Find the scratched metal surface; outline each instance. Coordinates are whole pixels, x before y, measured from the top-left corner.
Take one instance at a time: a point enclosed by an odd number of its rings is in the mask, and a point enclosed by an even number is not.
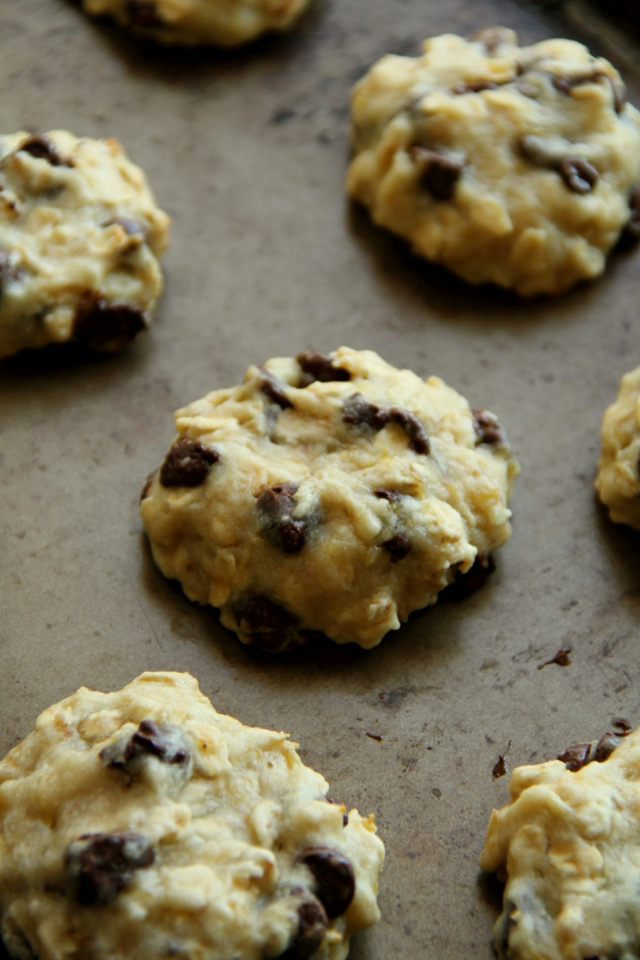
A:
[[[347,155],[347,102],[350,84],[385,51],[416,53],[423,36],[499,23],[517,28],[526,43],[557,34],[605,36],[579,4],[559,13],[506,1],[320,0],[294,33],[235,55],[159,51],[130,42],[109,24],[91,22],[68,0],[2,0],[0,7],[0,79],[3,130],[67,128],[89,136],[116,136],[147,173],[160,202],[173,217],[173,241],[166,260],[167,289],[155,327],[122,357],[86,362],[58,353],[19,357],[0,365],[0,577],[0,746],[4,751],[30,730],[37,712],[82,684],[113,690],[150,667],[192,671],[217,707],[249,723],[286,729],[301,743],[303,758],[328,776],[333,796],[376,814],[388,853],[380,891],[382,922],[353,942],[352,960],[429,956],[443,960],[488,960],[495,903],[476,866],[490,810],[505,800],[507,780],[493,780],[492,768],[509,743],[507,766],[553,756],[568,743],[597,737],[616,714],[640,724],[639,537],[610,525],[594,501],[592,483],[601,416],[625,370],[640,362],[637,298],[638,253],[614,258],[606,277],[558,299],[524,304],[497,292],[473,290],[412,258],[400,242],[374,229],[365,214],[349,208],[341,191]],[[172,441],[172,410],[211,389],[236,383],[249,363],[311,347],[326,351],[340,344],[374,348],[393,363],[442,376],[478,406],[490,407],[502,418],[523,468],[514,497],[514,533],[489,584],[466,601],[432,608],[368,653],[329,645],[279,663],[254,658],[220,627],[215,614],[194,607],[155,570],[143,541],[137,509],[140,486]],[[634,100],[640,102],[637,49],[618,34],[614,42]],[[566,643],[574,647],[570,667],[536,667]]]

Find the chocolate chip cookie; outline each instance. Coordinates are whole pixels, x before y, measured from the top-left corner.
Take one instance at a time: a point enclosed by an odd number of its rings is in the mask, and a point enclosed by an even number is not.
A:
[[[189,598],[221,609],[221,621],[244,641],[274,653],[303,642],[316,630],[340,643],[354,642],[366,648],[375,646],[388,631],[397,629],[410,613],[435,602],[441,590],[471,571],[489,572],[491,554],[508,539],[510,532],[508,500],[517,468],[501,425],[491,412],[471,408],[465,399],[434,376],[425,381],[410,371],[396,369],[372,352],[341,348],[326,356],[311,351],[250,367],[241,386],[216,391],[176,413],[177,436],[162,465],[145,485],[140,508],[156,563],[167,577],[178,580]]]
[[[624,523],[640,531],[640,367],[622,377],[617,401],[606,410],[602,424],[602,449],[595,482],[596,489],[600,499],[608,509],[611,519],[617,523]]]

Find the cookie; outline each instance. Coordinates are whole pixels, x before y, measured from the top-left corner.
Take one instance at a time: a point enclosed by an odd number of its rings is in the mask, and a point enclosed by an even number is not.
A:
[[[167,246],[169,219],[156,205],[142,171],[128,160],[117,141],[79,138],[65,131],[53,131],[42,136],[23,132],[0,137],[0,358],[22,350],[71,340],[102,352],[121,349],[149,324],[151,313],[163,286],[158,258]]]
[[[307,7],[309,0],[82,0],[85,10],[91,15],[110,15],[120,24],[134,33],[150,37],[162,43],[189,45],[212,44],[224,47],[231,47],[252,41],[262,34],[287,28],[298,18]]]
[[[421,57],[386,56],[356,85],[352,98],[352,138],[354,155],[347,176],[347,194],[369,208],[374,221],[408,240],[416,252],[476,284],[490,282],[517,291],[520,295],[555,294],[603,272],[607,255],[622,234],[637,238],[640,233],[640,113],[625,101],[625,87],[617,71],[605,59],[593,57],[582,44],[557,38],[520,48],[512,30],[491,27],[467,39],[448,34],[425,41]]]
[[[462,575],[488,571],[491,553],[510,536],[508,499],[517,468],[501,426],[492,413],[471,409],[465,399],[435,376],[424,381],[411,371],[395,369],[371,351],[357,351],[342,347],[328,356],[310,352],[249,367],[242,385],[213,392],[176,413],[178,435],[161,466],[142,491],[141,513],[154,557],[165,576],[179,581],[190,600],[220,608],[222,623],[246,642],[274,652],[302,643],[316,630],[340,643],[354,642],[365,648],[376,646],[388,631],[397,629],[410,613],[435,602],[440,591]]]
[[[147,960],[172,957],[184,960],[300,960],[344,960],[352,933],[380,918],[375,895],[384,852],[372,820],[329,799],[325,778],[304,765],[285,733],[249,727],[216,712],[189,674],[145,673],[120,691],[106,694],[84,688],[42,713],[33,732],[0,762],[0,904],[3,940],[12,958]]]
[[[640,367],[622,377],[617,401],[606,410],[602,424],[602,451],[599,459],[595,485],[599,498],[608,509],[613,522],[626,524],[640,531]]]
[[[616,732],[605,734],[597,744],[576,744],[557,759],[537,765],[519,767],[513,772],[509,787],[510,803],[492,814],[481,859],[481,868],[497,873],[505,882],[503,912],[494,929],[498,960],[631,960],[638,955],[640,860],[640,730],[631,734],[627,721],[616,720]]]

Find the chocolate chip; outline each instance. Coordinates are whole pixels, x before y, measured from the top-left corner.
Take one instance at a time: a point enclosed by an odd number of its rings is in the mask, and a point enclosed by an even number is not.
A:
[[[342,381],[347,381],[351,379],[351,373],[346,369],[334,366],[332,359],[318,352],[307,351],[297,355],[296,360],[305,375],[300,385],[304,387],[315,381],[323,382]]]
[[[640,238],[640,184],[631,188],[628,198],[628,203],[630,214],[629,219],[623,228],[622,239],[629,243],[636,243]]]
[[[82,835],[67,848],[64,862],[65,872],[76,900],[83,905],[108,904],[114,901],[120,892],[130,884],[133,872],[150,866],[155,861],[155,854],[147,838],[139,834],[131,833],[112,834],[99,833]]]
[[[470,568],[464,574],[457,570],[455,574],[455,579],[440,592],[439,601],[456,601],[464,598],[484,585],[489,576],[495,572],[496,566],[494,557],[490,554],[485,556],[477,556]]]
[[[614,110],[617,114],[621,113],[626,102],[626,89],[622,81],[597,68],[587,72],[570,76],[552,74],[552,83],[556,90],[568,96],[575,87],[591,83],[596,83],[603,78],[610,85],[612,94]]]
[[[257,596],[246,600],[234,606],[233,611],[237,624],[237,629],[241,640],[269,653],[280,653],[299,645],[304,641],[297,624],[297,619],[282,607],[263,597]]]
[[[203,483],[207,477],[212,465],[218,462],[220,457],[215,449],[205,447],[200,443],[187,438],[177,440],[167,454],[160,470],[160,483],[166,487],[196,487]]]
[[[626,88],[624,83],[620,80],[614,77],[608,76],[608,79],[611,85],[612,91],[614,109],[617,114],[621,114],[626,104]]]
[[[595,186],[598,180],[599,176],[598,172],[594,166],[584,159],[575,157],[573,158],[564,158],[558,164],[557,169],[565,185],[571,190],[579,194],[585,194],[591,191]]]
[[[73,167],[74,163],[71,159],[63,158],[58,151],[53,142],[46,137],[38,135],[33,135],[21,143],[15,152],[25,152],[36,158],[45,160],[52,166],[62,166]]]
[[[562,761],[571,772],[576,772],[593,760],[592,751],[592,744],[587,743],[575,744],[567,748],[562,754],[558,755],[556,759]]]
[[[260,369],[262,377],[259,388],[264,395],[283,409],[292,408],[294,405],[284,392],[284,384],[268,371],[262,367]]]
[[[537,669],[540,670],[548,665],[555,664],[564,667],[571,665],[572,662],[569,655],[572,650],[571,644],[562,645],[561,647],[554,656],[538,665]]]
[[[455,160],[433,150],[417,145],[412,145],[409,152],[419,170],[419,178],[420,186],[424,189],[437,201],[450,201],[453,197],[457,183],[463,170],[463,164],[459,161]]]
[[[192,759],[188,742],[180,727],[173,725],[159,725],[151,720],[143,720],[136,731],[132,736],[108,745],[98,755],[105,766],[120,770],[132,777],[138,774],[146,757],[151,756],[168,765],[187,767]]]
[[[498,85],[495,82],[487,80],[477,80],[458,84],[453,89],[453,93],[456,95],[462,95],[468,93],[475,93],[482,92],[486,90],[492,90],[497,89]]]
[[[389,413],[378,406],[368,402],[361,394],[357,393],[347,398],[342,405],[343,421],[351,425],[369,428],[377,432],[385,427],[389,422]]]
[[[596,746],[594,751],[593,758],[596,762],[601,763],[607,760],[615,750],[622,742],[623,738],[612,733],[608,732],[601,737]]]
[[[305,850],[299,859],[309,868],[314,880],[314,892],[320,901],[326,912],[328,919],[332,920],[345,913],[352,901],[355,893],[355,877],[352,865],[348,858],[340,852],[326,847],[313,847]]]
[[[124,304],[112,303],[87,290],[81,297],[74,321],[73,336],[78,342],[97,351],[110,352],[121,349],[134,339],[137,334],[148,326],[147,316],[141,308]]]
[[[611,722],[614,729],[615,734],[621,737],[628,736],[632,730],[631,724],[625,718],[619,717],[613,717]]]
[[[422,423],[417,416],[403,408],[393,407],[389,411],[389,418],[391,422],[401,427],[407,434],[410,448],[417,453],[427,455],[430,453],[430,441]]]
[[[490,55],[494,54],[501,45],[512,42],[512,38],[511,33],[508,29],[496,26],[487,28],[477,31],[469,36],[470,41],[480,42],[484,45],[486,52]]]
[[[257,504],[258,509],[263,515],[266,521],[265,532],[271,542],[286,553],[297,553],[304,547],[306,539],[306,522],[302,519],[294,519],[293,514],[296,506],[294,496],[297,490],[297,484],[291,483],[276,486],[265,490],[258,499]]]
[[[160,16],[154,0],[126,0],[125,5],[125,15],[130,26],[136,29],[152,29],[164,25],[164,22]]]
[[[388,551],[392,563],[396,563],[403,559],[412,550],[412,543],[406,535],[400,533],[395,535],[389,540],[383,542],[381,546]]]
[[[292,941],[288,949],[276,960],[305,960],[316,952],[324,941],[328,925],[328,919],[324,909],[315,897],[303,901],[298,908],[298,924]]]
[[[497,761],[492,770],[492,775],[493,779],[497,779],[505,776],[507,772],[506,768],[505,757],[504,755],[499,755],[498,761]]]
[[[398,503],[402,496],[401,492],[385,489],[377,489],[373,491],[374,496],[379,499],[383,499],[391,503]]]
[[[478,437],[478,444],[486,444],[491,445],[504,443],[505,436],[501,427],[495,415],[488,411],[475,408],[471,408],[474,429]]]

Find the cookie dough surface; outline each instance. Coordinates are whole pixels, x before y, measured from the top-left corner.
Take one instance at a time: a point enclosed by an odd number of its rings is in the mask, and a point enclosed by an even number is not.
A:
[[[140,508],[155,560],[166,576],[180,581],[188,598],[220,608],[222,622],[244,641],[275,652],[304,641],[309,631],[320,631],[338,642],[372,647],[416,610],[435,602],[439,592],[478,560],[482,565],[510,535],[508,499],[517,467],[494,414],[471,409],[465,399],[435,376],[424,381],[411,371],[396,369],[371,352],[340,348],[327,357],[310,352],[250,367],[241,386],[214,392],[176,413],[178,435],[160,470],[147,482]]]
[[[622,377],[617,401],[605,411],[602,426],[602,449],[595,483],[598,496],[608,509],[611,519],[617,523],[624,523],[640,531],[640,367]]]
[[[631,960],[638,956],[640,856],[640,730],[622,739],[607,733],[594,748],[585,743],[571,748],[560,759],[537,765],[516,768],[509,784],[510,803],[492,814],[481,860],[482,869],[497,872],[506,882],[503,913],[494,929],[499,960]]]
[[[526,295],[560,292],[603,271],[607,255],[623,232],[634,238],[640,233],[640,113],[625,101],[625,87],[617,71],[605,59],[593,57],[583,45],[560,38],[521,48],[513,31],[493,27],[467,40],[450,34],[425,41],[421,57],[386,56],[356,85],[352,98],[352,138],[354,155],[347,175],[348,194],[368,207],[375,222],[406,238],[418,253],[448,268],[473,284],[491,282]]]
[[[12,957],[57,960],[146,960],[173,957],[188,960],[299,960],[344,960],[351,933],[378,920],[377,881],[384,853],[372,820],[327,799],[327,782],[303,763],[285,733],[243,726],[238,720],[217,713],[188,674],[146,673],[120,691],[106,694],[84,688],[39,716],[34,731],[0,763],[0,903],[3,939]]]
[[[129,161],[116,140],[92,140],[58,130],[40,136],[23,132],[0,137],[0,359],[24,349],[73,340],[102,351],[118,350],[149,324],[151,312],[163,286],[158,258],[166,249],[169,219],[156,205],[142,171]]]
[[[309,0],[82,0],[87,13],[95,15],[111,15],[122,25],[136,33],[147,35],[161,42],[192,45],[209,44],[231,47],[251,41],[265,33],[289,27],[308,5]]]

